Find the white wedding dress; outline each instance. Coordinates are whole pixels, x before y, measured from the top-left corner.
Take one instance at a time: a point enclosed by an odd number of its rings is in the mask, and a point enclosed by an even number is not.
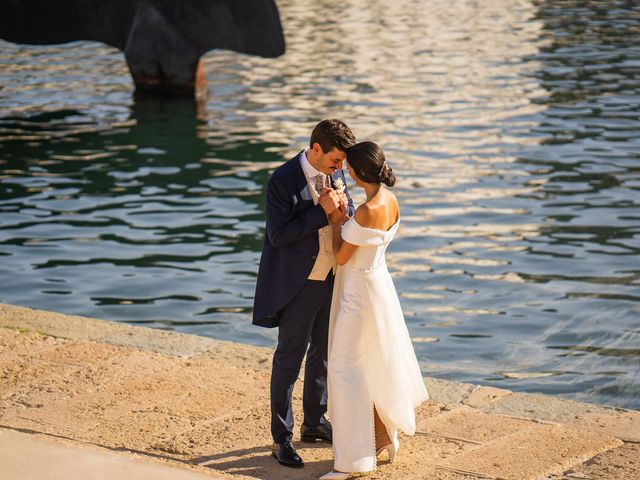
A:
[[[415,408],[429,397],[427,393],[393,282],[386,266],[385,251],[398,229],[399,221],[387,231],[361,227],[353,217],[342,226],[342,240],[360,246],[345,265],[337,268],[330,316],[328,366],[328,414],[333,426],[334,469],[344,472],[367,472],[376,468],[374,417],[374,407],[386,427],[390,437],[397,435],[398,429],[409,435],[415,434]]]

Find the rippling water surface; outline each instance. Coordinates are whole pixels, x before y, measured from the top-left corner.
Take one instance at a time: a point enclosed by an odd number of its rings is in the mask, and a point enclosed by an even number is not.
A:
[[[206,103],[136,99],[122,53],[100,44],[87,42],[39,47],[0,43],[0,301],[264,345],[274,345],[276,331],[250,326],[253,291],[264,232],[264,186],[272,169],[302,149],[315,122],[334,115],[349,122],[358,138],[380,142],[399,177],[397,188],[404,216],[398,238],[389,249],[389,262],[424,374],[522,391],[551,393],[584,400],[640,409],[640,9],[635,2],[534,1],[378,1],[314,2],[282,0],[279,5],[288,43],[287,55],[275,60],[213,51],[205,57],[210,96]]]

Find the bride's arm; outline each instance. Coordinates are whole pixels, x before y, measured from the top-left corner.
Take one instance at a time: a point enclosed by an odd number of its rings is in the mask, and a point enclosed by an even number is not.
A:
[[[339,223],[332,223],[333,243],[333,249],[335,258],[338,265],[343,265],[348,262],[359,246],[345,241],[342,237],[342,222]],[[369,209],[366,205],[362,205],[355,211],[354,220],[360,225],[368,225],[370,220],[370,214]],[[348,220],[347,216],[343,217]]]
[[[344,265],[351,257],[358,247],[343,240],[341,235],[342,227],[342,222],[332,224],[333,244],[333,250],[337,265]]]

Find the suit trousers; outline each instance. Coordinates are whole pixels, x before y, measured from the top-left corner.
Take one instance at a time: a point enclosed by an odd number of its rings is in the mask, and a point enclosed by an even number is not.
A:
[[[303,425],[311,427],[315,427],[322,423],[326,423],[324,416],[327,410],[327,357],[329,320],[334,277],[330,271],[325,281],[307,280],[301,291],[281,310],[279,317],[278,343],[273,359],[270,389],[271,401],[271,429],[274,442],[279,443],[292,439],[294,424],[292,404],[292,394],[305,354],[306,358],[303,394]]]

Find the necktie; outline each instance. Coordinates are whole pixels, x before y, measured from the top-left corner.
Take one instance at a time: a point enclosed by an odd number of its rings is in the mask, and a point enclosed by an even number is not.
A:
[[[316,192],[320,195],[325,187],[326,183],[326,175],[321,173],[321,174],[316,175],[314,178],[314,183]]]

